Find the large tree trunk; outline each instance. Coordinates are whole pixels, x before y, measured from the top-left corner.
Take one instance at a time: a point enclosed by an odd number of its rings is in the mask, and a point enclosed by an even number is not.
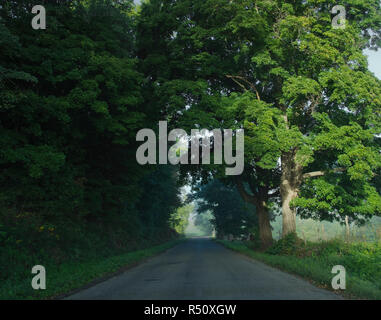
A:
[[[271,227],[269,214],[268,210],[264,201],[259,201],[259,203],[257,206],[257,211],[259,226],[259,234],[261,242],[263,248],[267,248],[271,246],[273,242],[272,232]]]
[[[282,200],[282,237],[283,237],[291,233],[295,233],[296,231],[296,215],[295,208],[291,208],[290,206],[290,202],[294,199],[297,194],[293,189],[287,186],[284,186],[282,191],[281,190]]]
[[[261,190],[261,192],[257,192],[252,195],[247,193],[241,180],[237,179],[236,181],[238,190],[243,200],[254,205],[256,209],[256,212],[258,216],[259,228],[259,234],[263,249],[269,247],[273,242],[271,227],[268,209],[267,207],[266,200],[268,197],[268,190]]]
[[[282,237],[283,237],[291,233],[296,233],[296,212],[295,208],[291,208],[290,204],[292,200],[296,198],[298,194],[298,189],[301,183],[302,179],[302,167],[295,161],[295,152],[290,152],[283,155],[281,160],[282,170],[281,183],[280,188],[282,207]]]

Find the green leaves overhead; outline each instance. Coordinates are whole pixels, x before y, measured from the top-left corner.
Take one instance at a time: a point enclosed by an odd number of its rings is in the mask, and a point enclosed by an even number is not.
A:
[[[1,157],[0,198],[2,206],[48,213],[59,211],[72,214],[76,211],[90,219],[104,215],[146,211],[148,215],[141,219],[131,215],[132,224],[144,222],[163,228],[177,203],[176,173],[166,169],[151,170],[136,163],[136,132],[143,128],[156,128],[159,120],[168,120],[170,128],[179,127],[186,130],[206,128],[245,129],[245,170],[241,179],[266,202],[273,193],[282,202],[285,213],[291,208],[322,219],[340,219],[344,212],[362,218],[380,213],[379,176],[380,172],[381,82],[369,70],[363,49],[380,45],[381,13],[379,0],[350,0],[346,2],[347,22],[345,29],[332,29],[332,7],[337,3],[332,0],[285,1],[271,0],[176,0],[153,0],[143,3],[140,11],[132,11],[133,1],[92,0],[88,1],[46,2],[49,27],[43,33],[30,28],[30,11],[33,1],[5,1],[0,14],[0,137]],[[196,181],[223,177],[223,169],[212,165],[193,168],[182,168],[184,177],[190,173]],[[163,201],[161,190],[156,194],[154,204],[138,202],[154,188],[168,188]],[[155,218],[160,203],[162,209]]]
[[[322,218],[326,218],[332,208],[337,208],[338,190],[352,194],[341,198],[342,207],[354,206],[360,215],[366,214],[367,203],[381,200],[371,192],[380,163],[379,145],[375,136],[380,133],[381,82],[368,71],[367,60],[363,53],[364,48],[375,47],[380,41],[381,9],[379,1],[352,0],[346,3],[347,20],[346,29],[333,29],[331,9],[338,3],[334,1],[317,0],[301,1],[176,1],[167,6],[161,1],[157,0],[143,5],[139,27],[142,38],[152,45],[152,50],[140,49],[145,52],[141,57],[147,76],[152,76],[152,81],[160,80],[160,98],[168,102],[167,114],[173,115],[180,111],[176,116],[170,116],[175,124],[184,124],[189,128],[219,123],[222,128],[245,128],[245,162],[248,166],[244,175],[254,175],[255,168],[282,172],[284,181],[290,190],[283,190],[283,199],[298,198],[300,209],[317,198],[325,199],[316,209]],[[353,182],[351,191],[345,191],[344,183]],[[153,12],[161,3],[164,9],[157,13]],[[358,200],[355,205],[350,199],[355,193]],[[311,193],[298,193],[305,186]],[[166,87],[165,83],[174,83],[176,88]],[[324,190],[335,195],[327,198]],[[320,182],[320,187],[306,187]],[[201,80],[204,86],[194,89]],[[256,183],[262,179],[256,175]],[[338,181],[331,177],[342,177]],[[263,183],[267,176],[263,174]]]
[[[17,202],[5,204],[23,208],[39,208],[40,212],[53,211],[55,207],[61,209],[69,201],[76,203],[76,211],[92,215],[107,211],[118,212],[128,198],[132,200],[135,195],[124,188],[127,179],[132,186],[143,175],[136,168],[133,174],[130,169],[137,167],[134,151],[123,148],[135,149],[135,132],[144,126],[143,98],[141,88],[142,77],[137,69],[137,62],[134,57],[133,22],[131,18],[108,1],[90,1],[88,5],[74,2],[46,4],[49,28],[40,33],[30,27],[31,14],[29,8],[33,3],[29,1],[8,1],[5,6],[9,10],[2,10],[0,28],[1,38],[1,82],[0,106],[1,118],[0,127],[2,156],[0,162],[2,168],[1,189],[2,199],[9,199],[13,197],[10,193],[17,189]],[[131,10],[131,1],[124,1],[128,5]],[[10,13],[16,11],[21,13],[16,16]],[[56,198],[60,189],[62,197]],[[29,196],[31,189],[35,198]]]

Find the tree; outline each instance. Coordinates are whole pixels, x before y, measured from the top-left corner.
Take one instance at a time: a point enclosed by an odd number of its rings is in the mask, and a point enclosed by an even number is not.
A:
[[[164,232],[167,232],[169,227],[180,233],[185,229],[187,218],[186,216],[191,207],[181,207],[182,203],[179,196],[180,185],[178,181],[178,168],[168,165],[154,167],[141,181],[142,194],[135,206],[140,214],[140,228],[147,237],[156,238]]]
[[[6,228],[14,230],[15,234],[7,233],[10,237],[29,232],[23,239],[37,247],[41,242],[44,249],[46,244],[34,226],[44,224],[62,229],[62,243],[50,241],[50,245],[67,245],[75,242],[70,233],[74,226],[85,233],[93,234],[97,231],[111,233],[110,238],[98,237],[115,244],[120,248],[124,242],[136,243],[140,240],[166,240],[176,235],[170,224],[171,215],[181,203],[179,197],[178,171],[175,167],[161,166],[157,168],[140,166],[136,160],[136,133],[142,128],[154,128],[160,119],[156,110],[149,105],[148,87],[139,69],[136,53],[136,17],[132,0],[41,1],[47,12],[47,30],[34,30],[31,26],[33,1],[27,0],[15,1],[2,1],[0,15],[0,134],[0,171],[0,224]]]
[[[196,209],[199,215],[209,210],[212,214],[213,218],[211,221],[214,226],[217,233],[217,237],[222,238],[230,234],[237,237],[241,237],[243,235],[249,235],[253,228],[258,226],[258,222],[255,214],[253,214],[254,210],[250,204],[246,204],[241,198],[234,185],[227,185],[216,179],[208,184],[200,186],[199,190],[192,195],[191,200],[197,200]]]
[[[16,87],[12,93],[2,92],[1,119],[2,180],[1,198],[5,207],[11,207],[50,215],[63,212],[91,216],[120,213],[126,201],[136,201],[139,194],[137,184],[146,171],[135,162],[135,132],[144,125],[143,98],[141,92],[141,79],[134,56],[134,21],[123,11],[132,6],[132,1],[124,1],[123,9],[113,5],[111,1],[89,1],[88,5],[73,1],[46,2],[48,28],[42,31],[30,28],[34,1],[20,1],[7,1],[3,4],[2,21],[7,25],[10,44],[2,54],[2,71],[6,73],[6,79],[2,81],[9,88]],[[109,28],[116,24],[118,28]]]
[[[364,31],[366,17],[362,14],[355,14],[348,18],[349,22],[344,30],[332,29],[329,18],[328,3],[320,4],[314,1],[305,3],[285,4],[270,13],[275,23],[273,29],[267,34],[265,47],[251,58],[253,72],[244,76],[245,81],[256,86],[257,90],[252,90],[252,111],[260,105],[276,119],[276,127],[272,136],[274,143],[272,149],[264,153],[263,157],[273,157],[273,165],[276,166],[280,157],[282,174],[280,188],[282,198],[283,236],[295,231],[295,208],[298,206],[314,212],[320,218],[330,215],[343,219],[343,213],[358,217],[379,213],[380,197],[370,183],[376,170],[380,165],[380,156],[375,143],[375,135],[379,129],[380,101],[373,99],[380,95],[380,82],[367,69],[367,64],[362,51],[367,45],[367,39],[360,34]],[[356,2],[358,6],[366,6],[372,12],[381,12],[379,3]],[[380,17],[372,16],[367,27],[376,29],[380,24]],[[309,199],[304,198],[306,189],[309,189]],[[320,5],[319,15],[314,11]]]
[[[170,121],[171,126],[190,130],[196,127],[209,129],[220,128],[238,129],[243,127],[243,121],[237,118],[231,107],[234,102],[229,95],[235,90],[236,83],[227,78],[226,74],[238,72],[245,60],[244,53],[239,58],[240,42],[234,30],[235,26],[228,23],[243,9],[237,8],[226,10],[233,7],[225,2],[219,1],[210,2],[211,6],[207,6],[201,1],[180,1],[174,2],[152,1],[143,5],[138,25],[138,44],[142,70],[151,84],[152,102],[157,105],[157,110],[163,110],[162,117]],[[260,193],[257,186],[251,190],[256,196],[246,194],[243,199],[257,206],[257,212],[260,216],[261,236],[264,246],[270,245],[272,240],[267,201],[277,193],[270,194],[270,188],[276,188],[273,180],[277,180],[278,170],[271,170],[261,178],[257,172],[266,172],[252,163],[253,159],[246,160],[245,181],[254,178],[250,185],[260,184]],[[222,171],[214,166],[180,168],[185,176],[191,175],[196,184],[200,177],[207,181],[212,173],[216,178],[223,177]],[[217,9],[222,11],[221,15],[213,15]],[[261,30],[260,21],[257,21],[257,27]],[[268,177],[274,177],[270,182]],[[159,107],[165,105],[165,109]]]
[[[175,211],[173,213],[170,218],[170,222],[171,226],[175,229],[177,233],[182,234],[184,234],[186,227],[188,226],[189,218],[194,208],[193,204],[188,204],[181,207],[180,207]]]
[[[267,170],[280,170],[279,190],[282,204],[283,236],[296,231],[295,218],[297,207],[304,214],[309,214],[321,219],[343,219],[345,213],[358,220],[379,213],[380,196],[374,185],[374,177],[380,165],[380,154],[375,135],[380,133],[380,82],[368,71],[366,58],[362,52],[365,47],[377,47],[380,43],[381,9],[378,1],[349,1],[346,29],[333,29],[330,11],[334,1],[216,1],[173,1],[164,6],[162,1],[156,0],[142,7],[142,21],[139,30],[148,44],[141,56],[148,75],[152,80],[171,120],[177,123],[220,125],[233,128],[244,126],[249,149],[245,149],[246,162]],[[230,108],[224,108],[223,100],[230,101]]]

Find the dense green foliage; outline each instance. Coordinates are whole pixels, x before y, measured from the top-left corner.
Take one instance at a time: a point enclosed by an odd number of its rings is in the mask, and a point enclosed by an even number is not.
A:
[[[102,1],[93,1],[91,6],[87,7],[58,3],[46,4],[48,28],[42,32],[30,27],[32,1],[6,1],[1,17],[1,31],[9,36],[2,40],[2,46],[7,50],[1,50],[2,77],[1,114],[1,207],[10,207],[18,213],[28,211],[49,215],[72,215],[92,218],[106,214],[119,214],[125,202],[133,203],[138,199],[139,191],[137,186],[144,173],[135,160],[135,131],[144,125],[143,100],[141,92],[141,76],[138,72],[134,56],[133,21],[123,10],[115,8]],[[101,14],[106,8],[110,14]],[[118,28],[108,28],[112,24]]]
[[[194,209],[194,206],[191,204],[187,204],[186,206],[180,207],[171,215],[170,222],[171,225],[178,233],[183,235],[188,225],[190,216]]]
[[[245,174],[240,178],[255,187],[244,198],[263,204],[266,210],[270,188],[279,187],[283,219],[283,235],[296,231],[295,214],[332,221],[348,219],[365,221],[375,214],[381,214],[381,198],[377,188],[377,177],[381,164],[379,133],[380,133],[381,83],[369,70],[363,50],[370,47],[375,48],[380,44],[381,9],[379,1],[352,0],[347,3],[348,15],[345,29],[333,29],[330,9],[336,3],[332,1],[280,1],[276,0],[256,1],[185,0],[173,1],[153,0],[143,5],[138,25],[139,43],[139,54],[145,75],[152,80],[153,94],[160,103],[166,103],[165,113],[174,125],[180,125],[184,128],[202,127],[209,128],[245,128]],[[217,167],[189,169],[195,182],[221,173]]]
[[[47,30],[34,30],[31,26],[31,10],[36,1],[2,1],[0,13],[0,245],[0,281],[19,282],[21,287],[30,286],[30,274],[32,266],[42,264],[51,271],[63,264],[78,264],[108,259],[112,256],[158,244],[177,237],[176,225],[168,223],[172,214],[180,204],[177,168],[168,166],[142,167],[136,161],[136,132],[143,127],[154,127],[159,119],[147,103],[145,85],[136,57],[135,13],[132,1],[41,1],[47,11]],[[18,286],[8,293],[10,297],[18,297]],[[6,297],[6,291],[0,295]]]
[[[360,225],[381,214],[381,81],[370,72],[363,49],[381,47],[381,8],[379,0],[348,0],[346,29],[333,29],[330,11],[336,0],[147,0],[137,11],[132,0],[41,0],[48,13],[46,30],[31,29],[33,0],[2,0],[0,10],[0,281],[9,281],[7,290],[18,280],[22,289],[33,265],[42,264],[53,269],[60,265],[101,261],[172,239],[185,232],[194,206],[184,204],[180,197],[180,186],[188,183],[199,189],[189,200],[197,201],[195,223],[209,233],[211,221],[218,237],[255,235],[257,241],[276,254],[288,254],[289,261],[300,257],[320,266],[334,261],[346,263],[360,281],[373,281],[379,291],[381,275],[375,270],[380,252],[377,245],[332,243],[325,246],[302,242],[293,235],[306,238],[297,228],[296,214],[303,218]],[[198,129],[245,129],[245,171],[238,177],[225,177],[225,165],[141,166],[136,162],[136,133],[143,128],[156,129],[159,120],[168,120],[169,128]],[[273,239],[270,221],[277,208],[281,208],[283,240],[271,247]],[[16,289],[8,295],[21,297]],[[298,271],[303,265],[303,260],[295,267]],[[316,252],[322,257],[320,261],[314,256]]]

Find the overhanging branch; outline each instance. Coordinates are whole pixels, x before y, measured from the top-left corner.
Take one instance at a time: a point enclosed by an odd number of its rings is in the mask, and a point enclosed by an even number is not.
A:
[[[255,205],[257,205],[257,201],[255,197],[256,196],[251,195],[246,191],[242,182],[238,177],[235,181],[236,181],[237,189],[244,201],[251,203]]]
[[[245,78],[241,76],[226,75],[226,77],[231,79],[236,83],[242,88],[245,90],[247,90],[245,86],[236,79],[238,79],[244,82],[249,85],[251,89],[253,89],[256,94],[258,100],[261,101],[258,90],[256,88],[254,84],[253,84]]]
[[[303,174],[302,178],[304,179],[318,177],[323,176],[329,172],[340,173],[338,172],[343,172],[347,169],[343,168],[336,168],[330,171],[316,171]]]

